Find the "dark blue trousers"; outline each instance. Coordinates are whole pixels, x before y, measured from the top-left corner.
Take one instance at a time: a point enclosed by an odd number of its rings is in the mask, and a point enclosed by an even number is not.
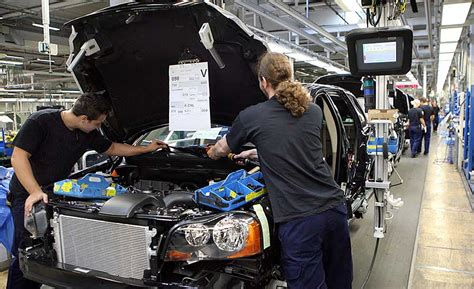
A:
[[[15,235],[12,250],[13,257],[13,261],[10,266],[8,274],[7,289],[39,289],[41,286],[41,284],[34,282],[23,277],[23,274],[19,267],[18,253],[18,249],[21,248],[21,249],[25,248],[24,240],[26,235],[28,233],[24,228],[24,210],[25,198],[14,197],[12,204],[12,214],[14,222],[15,228]]]
[[[426,129],[426,133],[423,133],[422,139],[423,138],[424,140],[424,153],[427,154],[429,153],[430,140],[431,134],[431,125],[427,125]],[[421,146],[421,141],[420,143],[420,148]]]
[[[284,276],[290,289],[352,289],[352,265],[351,246],[347,218],[347,210],[345,204],[341,204],[335,208],[310,216],[280,224],[278,233],[282,248],[281,260]]]
[[[421,126],[417,125],[415,126],[409,126],[410,142],[412,156],[414,156],[421,151],[421,143],[422,131]]]

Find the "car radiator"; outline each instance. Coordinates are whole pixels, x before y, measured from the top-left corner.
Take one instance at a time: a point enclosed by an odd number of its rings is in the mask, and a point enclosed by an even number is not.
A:
[[[85,272],[89,269],[105,272],[109,274],[126,278],[142,279],[144,270],[150,269],[150,257],[157,254],[151,248],[152,237],[156,236],[156,229],[149,230],[150,227],[82,218],[65,215],[60,215],[56,213],[52,222],[55,238],[55,247],[58,257],[58,261],[64,263],[78,267],[76,270],[80,272]]]

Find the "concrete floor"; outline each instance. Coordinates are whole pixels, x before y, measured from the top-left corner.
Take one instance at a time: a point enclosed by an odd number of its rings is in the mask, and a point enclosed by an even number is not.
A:
[[[373,272],[365,289],[389,289],[408,288],[412,289],[439,288],[453,289],[474,288],[474,214],[469,204],[460,174],[450,165],[441,161],[445,158],[445,145],[439,143],[438,137],[433,137],[430,155],[413,159],[404,156],[397,168],[405,183],[391,189],[392,193],[397,197],[401,197],[406,204],[398,210],[392,210],[395,216],[389,222],[385,237],[381,239]],[[364,219],[355,220],[350,226],[353,251],[354,273],[353,289],[357,289],[361,287],[369,267],[375,243],[373,236],[373,203],[371,202],[369,210]],[[0,289],[6,287],[6,272],[0,272]]]

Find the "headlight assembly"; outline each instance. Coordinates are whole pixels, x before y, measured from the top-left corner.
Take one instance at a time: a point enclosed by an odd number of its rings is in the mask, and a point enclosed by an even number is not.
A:
[[[245,214],[237,213],[235,214],[225,215],[212,221],[196,223],[185,224],[175,229],[170,239],[165,259],[167,261],[188,261],[229,259],[249,256],[257,254],[262,252],[262,244],[261,230],[259,222],[251,216]]]

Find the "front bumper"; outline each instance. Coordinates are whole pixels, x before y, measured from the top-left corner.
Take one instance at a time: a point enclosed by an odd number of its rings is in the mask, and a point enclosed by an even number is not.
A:
[[[54,264],[50,262],[45,262],[34,258],[31,254],[24,250],[20,250],[19,256],[20,266],[25,278],[35,281],[39,283],[59,288],[88,288],[126,289],[137,288],[192,289],[198,289],[198,287],[184,285],[173,283],[165,283],[157,282],[152,285],[146,284],[139,280],[117,277],[106,273],[82,268],[62,263],[54,262]]]

